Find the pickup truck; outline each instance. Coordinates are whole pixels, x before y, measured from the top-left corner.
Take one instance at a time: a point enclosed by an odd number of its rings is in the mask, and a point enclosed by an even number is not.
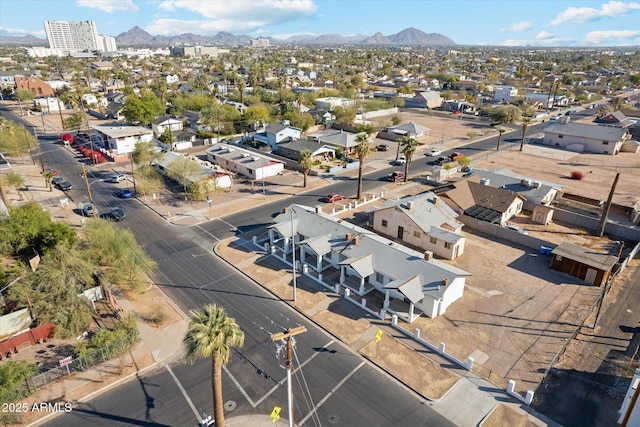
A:
[[[456,161],[465,155],[459,152],[452,152],[448,157],[452,163]]]

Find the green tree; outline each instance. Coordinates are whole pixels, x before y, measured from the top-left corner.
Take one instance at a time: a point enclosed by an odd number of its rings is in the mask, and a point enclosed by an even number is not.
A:
[[[0,152],[10,156],[21,157],[31,155],[31,147],[35,145],[37,142],[33,134],[27,131],[25,127],[12,121],[0,117]]]
[[[15,91],[15,97],[18,101],[21,117],[23,114],[23,103],[33,100],[35,97],[35,93],[30,90],[24,90],[20,89]]]
[[[629,76],[629,80],[632,86],[636,87],[640,86],[640,73],[637,73]]]
[[[64,224],[52,221],[49,211],[43,210],[41,204],[31,202],[21,206],[10,208],[9,215],[0,217],[0,253],[7,255],[13,255],[26,254],[31,257],[34,252],[41,254],[54,247],[61,242],[72,243],[76,241],[76,234],[70,227]]]
[[[355,108],[352,107],[348,108],[344,108],[340,106],[336,106],[333,112],[334,116],[335,115],[337,123],[342,123],[347,124],[353,122],[355,118],[356,112]]]
[[[45,183],[50,193],[52,190],[52,180],[54,176],[54,174],[53,172],[49,170],[44,170],[46,171],[42,172],[42,175],[45,181]]]
[[[198,175],[202,170],[199,164],[184,157],[176,157],[166,170],[169,178],[180,183],[183,187],[185,195],[187,194],[190,183],[195,182]]]
[[[244,119],[247,125],[257,124],[257,126],[268,123],[271,119],[271,115],[268,106],[264,104],[256,104],[246,108],[244,115]]]
[[[136,175],[136,191],[143,195],[145,198],[149,195],[158,194],[164,186],[164,182],[162,176],[156,171],[154,167],[149,164],[142,166],[136,170],[135,177]]]
[[[402,120],[401,119],[398,115],[394,115],[391,120],[392,125],[395,126],[396,126],[400,124]]]
[[[62,121],[63,126],[65,130],[70,131],[78,131],[83,128],[84,120],[84,113],[76,112],[67,118]]]
[[[500,147],[501,140],[502,136],[506,131],[506,129],[502,128],[498,128],[499,135],[496,148],[496,151],[499,151]]]
[[[164,144],[169,146],[171,148],[174,140],[171,130],[167,127],[163,132],[158,138],[158,140]]]
[[[127,96],[122,112],[128,123],[134,124],[138,124],[142,126],[147,126],[158,116],[164,111],[164,109],[159,100],[152,91],[147,90],[140,95],[140,97],[133,95]]]
[[[362,191],[363,169],[364,161],[368,155],[371,151],[370,136],[364,132],[357,135],[356,140],[358,144],[355,149],[356,154],[359,160],[358,175],[357,201],[361,199]]]
[[[21,188],[23,188],[25,184],[25,179],[19,174],[12,171],[5,175],[4,180],[5,184],[9,187],[14,189],[19,192]],[[20,200],[24,199],[20,193]]]
[[[136,165],[149,165],[161,158],[163,154],[156,146],[153,142],[139,142],[135,144],[134,150],[131,154],[132,159]]]
[[[522,120],[522,116],[519,107],[508,105],[510,106],[501,106],[489,109],[487,113],[490,119],[493,121],[501,123],[514,123]]]
[[[404,178],[404,182],[407,182],[408,178],[409,165],[410,165],[413,156],[418,146],[418,142],[413,138],[408,137],[404,137],[399,140],[400,145],[402,148],[402,153],[406,156],[406,161],[404,166],[405,174]]]
[[[151,274],[157,265],[145,252],[141,246],[137,243],[133,234],[127,230],[116,229],[110,222],[98,220],[89,220],[83,228],[85,238],[83,255],[103,267],[102,280],[106,283],[115,285],[122,291],[140,292],[147,285],[147,274]]]
[[[471,160],[470,158],[466,156],[463,156],[457,160],[457,163],[461,166],[463,171],[469,170],[468,169],[470,162],[471,164]]]
[[[299,159],[298,162],[303,174],[303,187],[306,188],[307,186],[307,176],[313,165],[313,161],[311,157],[311,150],[303,150]]]
[[[183,339],[186,350],[186,359],[188,363],[194,363],[196,359],[210,357],[212,362],[212,375],[213,405],[215,425],[219,427],[224,427],[224,414],[222,388],[222,367],[229,362],[232,347],[242,347],[244,343],[244,334],[234,319],[227,314],[224,308],[212,304],[192,313],[192,318],[189,324],[189,328]]]

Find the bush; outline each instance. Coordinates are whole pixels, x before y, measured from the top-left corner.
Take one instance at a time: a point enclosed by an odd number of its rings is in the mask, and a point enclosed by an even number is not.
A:
[[[574,171],[572,172],[571,173],[571,179],[577,180],[581,180],[584,178],[584,174],[582,172],[578,171]]]
[[[152,307],[152,309],[148,319],[150,322],[156,325],[160,325],[168,319],[168,316],[163,306],[157,304]]]

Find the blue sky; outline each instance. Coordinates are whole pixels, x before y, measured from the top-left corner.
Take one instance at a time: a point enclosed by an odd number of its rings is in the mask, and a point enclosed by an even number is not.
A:
[[[439,33],[447,36],[457,43],[470,45],[539,46],[640,46],[640,2],[626,1],[496,0],[269,0],[0,0],[0,35],[32,35],[45,38],[43,20],[79,21],[84,20],[95,20],[99,33],[115,36],[137,25],[153,35],[174,35],[189,32],[204,35],[213,35],[223,31],[255,37],[268,36],[282,39],[292,35],[311,34],[373,35],[377,31],[389,36],[409,27],[414,27],[427,33]]]

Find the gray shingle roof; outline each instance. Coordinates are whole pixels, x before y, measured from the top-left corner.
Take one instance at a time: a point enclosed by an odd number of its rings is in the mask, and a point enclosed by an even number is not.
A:
[[[565,123],[553,122],[543,129],[545,133],[550,133],[569,136],[580,137],[597,140],[610,141],[615,142],[620,141],[625,134],[627,130],[617,127],[603,126],[579,123]]]

